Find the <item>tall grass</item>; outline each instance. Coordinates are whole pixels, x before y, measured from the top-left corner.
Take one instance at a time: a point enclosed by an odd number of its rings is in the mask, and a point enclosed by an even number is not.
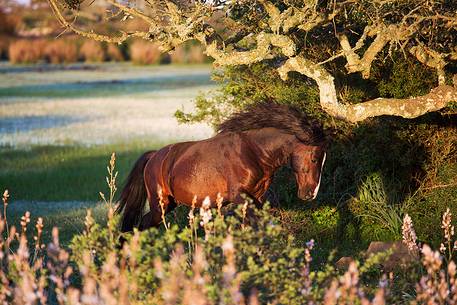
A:
[[[57,39],[59,40],[54,40],[46,43],[44,51],[44,55],[48,62],[55,64],[66,63],[71,63],[77,61],[78,55],[77,49],[74,41],[70,40],[61,40]]]
[[[388,231],[393,238],[399,238],[401,235],[403,219],[404,215],[407,213],[410,206],[411,200],[407,199],[401,203],[391,202],[394,200],[388,197],[381,175],[376,173],[366,178],[359,187],[357,197],[353,198],[351,205],[352,206],[352,210],[357,217],[367,220],[365,225],[369,226],[375,224]],[[382,239],[381,232],[375,233],[378,239]]]
[[[8,53],[10,62],[15,64],[28,63],[35,63],[44,58],[44,52],[46,44],[45,40],[32,40],[22,39],[11,43],[8,49]]]
[[[0,59],[7,59],[8,57],[8,50],[12,39],[9,37],[5,35],[0,35]]]
[[[80,49],[80,57],[86,62],[101,62],[105,61],[106,58],[105,51],[102,46],[100,42],[91,40],[85,40]]]
[[[113,200],[116,188],[115,154],[109,162],[107,182],[110,195],[103,195],[108,212],[108,221],[106,225],[96,224],[89,210],[86,217],[84,232],[74,238],[71,253],[61,246],[57,227],[52,230],[52,242],[46,247],[43,242],[45,220],[38,218],[33,229],[30,213],[25,212],[17,229],[7,223],[8,191],[3,192],[3,212],[0,217],[0,304],[108,304],[112,305],[147,304],[167,305],[214,304],[289,304],[293,305],[310,304],[334,305],[339,304],[457,304],[457,266],[453,263],[456,243],[451,213],[447,211],[442,219],[442,227],[445,237],[440,252],[432,250],[428,245],[418,246],[411,219],[406,215],[403,222],[403,240],[416,257],[421,256],[420,272],[413,280],[415,294],[402,293],[399,299],[391,294],[398,282],[398,276],[374,276],[373,267],[383,259],[383,255],[372,256],[364,263],[351,262],[347,270],[339,272],[329,263],[319,271],[313,271],[311,266],[314,242],[310,240],[304,248],[294,247],[291,237],[283,236],[284,231],[266,210],[255,211],[256,228],[249,226],[245,220],[247,206],[237,210],[233,216],[225,216],[220,212],[222,198],[218,198],[218,211],[211,211],[209,199],[200,210],[200,215],[195,215],[193,208],[189,214],[189,227],[179,232],[176,226],[167,227],[166,232],[155,229],[123,236],[127,239],[121,248],[119,244],[120,233],[115,229],[118,221],[113,212]],[[204,237],[198,234],[199,225],[204,233]],[[183,245],[190,243],[188,249]]]
[[[165,63],[186,64],[203,63],[208,61],[208,57],[204,54],[201,46],[195,45],[179,46],[169,54],[162,54],[157,44],[138,40],[134,41],[129,47],[130,58],[126,58],[118,46],[111,44],[105,46],[99,42],[91,40],[83,40],[81,47],[77,47],[81,42],[77,39],[70,37],[51,40],[41,39],[22,39],[11,42],[10,38],[0,39],[0,56],[8,56],[11,63],[36,63],[40,61],[45,61],[56,64],[59,63],[69,63],[81,60],[87,62],[102,62],[107,60],[119,62],[129,59],[135,64],[142,65],[148,65]]]
[[[106,54],[107,52],[107,58],[111,61],[113,61],[120,62],[125,60],[124,56],[118,46],[110,43],[109,45],[108,43]]]
[[[136,40],[131,44],[130,49],[130,57],[132,62],[136,64],[144,65],[159,64],[161,57],[161,53],[158,46],[155,44],[148,42]]]
[[[209,57],[204,54],[203,49],[200,45],[193,45],[189,48],[188,53],[188,62],[191,63],[198,63],[198,64],[207,62],[209,59]]]
[[[170,54],[170,58],[172,63],[179,64],[197,64],[204,63],[208,58],[203,52],[202,46],[196,45],[191,45],[189,46],[179,46],[174,49]]]

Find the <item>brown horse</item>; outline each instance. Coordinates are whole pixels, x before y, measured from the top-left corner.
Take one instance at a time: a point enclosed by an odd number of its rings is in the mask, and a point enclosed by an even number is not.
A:
[[[121,231],[132,231],[134,226],[139,224],[140,230],[161,224],[162,208],[169,212],[178,204],[190,205],[195,195],[197,199],[197,206],[201,205],[203,199],[208,195],[213,203],[219,194],[224,198],[224,203],[243,203],[242,194],[246,194],[257,203],[262,203],[266,192],[270,185],[274,172],[280,167],[290,162],[298,185],[298,197],[304,200],[315,199],[320,185],[322,168],[325,161],[324,137],[322,129],[319,125],[311,123],[296,110],[286,106],[268,102],[249,107],[245,112],[235,114],[219,126],[217,135],[205,140],[179,143],[168,145],[157,151],[151,151],[142,155],[134,166],[120,197],[120,203],[117,211],[123,213]],[[149,212],[143,216],[146,199],[149,203]],[[159,203],[162,199],[162,207]]]

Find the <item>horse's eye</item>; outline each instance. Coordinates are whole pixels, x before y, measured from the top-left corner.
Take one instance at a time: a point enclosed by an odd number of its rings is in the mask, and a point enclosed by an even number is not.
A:
[[[312,163],[316,163],[318,161],[316,159],[312,159],[311,161]]]

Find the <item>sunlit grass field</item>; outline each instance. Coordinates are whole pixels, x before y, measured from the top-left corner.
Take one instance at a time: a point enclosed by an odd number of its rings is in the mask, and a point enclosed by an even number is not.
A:
[[[171,142],[204,138],[212,134],[210,127],[203,124],[189,126],[179,125],[172,115],[176,109],[192,109],[192,100],[197,94],[216,88],[210,79],[210,68],[204,65],[188,66],[161,66],[141,67],[128,64],[116,64],[60,66],[12,66],[0,64],[0,190],[8,189],[11,197],[8,210],[10,222],[18,224],[20,217],[27,211],[31,212],[33,221],[38,217],[44,217],[45,230],[57,225],[60,229],[63,244],[67,244],[73,235],[82,231],[87,208],[91,208],[96,219],[101,221],[106,215],[106,209],[100,201],[99,192],[107,192],[107,187],[105,179],[107,163],[112,152],[116,152],[116,170],[120,173],[117,180],[119,189],[136,159],[146,150],[157,149]]]

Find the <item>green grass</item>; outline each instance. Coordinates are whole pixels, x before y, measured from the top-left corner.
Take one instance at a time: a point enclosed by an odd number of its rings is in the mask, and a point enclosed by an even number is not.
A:
[[[105,203],[94,203],[78,204],[77,207],[67,207],[63,209],[61,205],[53,202],[46,203],[26,202],[21,202],[19,207],[14,207],[14,203],[9,206],[7,216],[10,226],[13,225],[17,228],[20,228],[20,219],[27,210],[31,213],[31,221],[28,226],[28,231],[32,232],[29,237],[36,234],[35,224],[38,218],[42,216],[44,225],[43,232],[42,241],[46,244],[50,243],[52,238],[51,231],[53,227],[59,228],[59,235],[60,243],[65,247],[69,245],[71,240],[74,236],[83,232],[85,219],[88,209],[92,210],[92,215],[96,222],[102,224],[106,223],[107,209]],[[29,242],[33,242],[31,239]]]
[[[130,144],[108,145],[88,147],[50,146],[39,146],[28,149],[6,148],[0,148],[0,189],[8,189],[12,200],[59,201],[98,201],[99,191],[105,191],[107,187],[105,182],[106,166],[112,152],[117,152],[116,167],[119,173],[118,180],[119,185],[123,182],[137,158],[145,151],[162,147],[166,143],[142,142],[138,142]]]
[[[44,218],[44,241],[49,243],[51,235],[50,230],[55,226],[59,228],[62,245],[68,245],[74,235],[83,232],[85,217],[89,208],[93,211],[93,215],[97,222],[103,223],[106,218],[106,206],[100,202],[99,191],[108,193],[108,188],[105,181],[106,167],[112,152],[116,152],[116,170],[120,173],[117,180],[119,189],[137,158],[147,150],[160,148],[167,143],[143,142],[87,147],[51,146],[38,146],[27,149],[21,149],[4,147],[0,148],[0,190],[8,189],[10,194],[10,204],[8,208],[8,219],[11,225],[19,226],[20,218],[27,211],[31,212],[31,223],[28,230],[35,231],[34,224],[39,216]]]

